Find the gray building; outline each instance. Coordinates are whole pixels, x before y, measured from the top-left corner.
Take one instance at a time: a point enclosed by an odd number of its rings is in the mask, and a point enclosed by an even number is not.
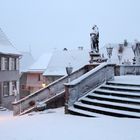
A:
[[[14,102],[17,97],[18,99],[19,87],[19,60],[21,55],[20,54],[7,38],[3,31],[0,28],[0,106],[2,106],[9,109],[12,109],[12,102]]]

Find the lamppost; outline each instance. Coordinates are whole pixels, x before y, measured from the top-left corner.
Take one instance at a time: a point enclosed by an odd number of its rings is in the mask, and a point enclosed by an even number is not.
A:
[[[120,53],[118,54],[119,64],[121,64],[122,58],[122,54]]]
[[[45,82],[42,83],[42,88],[45,88],[46,86]]]
[[[68,84],[70,81],[70,74],[72,73],[73,67],[69,66],[65,68],[67,69],[66,70],[68,77]]]
[[[109,62],[111,62],[111,58],[113,49],[113,47],[111,47],[110,43],[109,46],[106,47],[107,53],[109,60]]]

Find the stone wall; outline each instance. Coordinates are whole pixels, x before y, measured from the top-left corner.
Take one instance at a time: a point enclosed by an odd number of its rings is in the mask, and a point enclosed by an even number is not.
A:
[[[140,65],[116,65],[115,68],[115,74],[116,76],[125,75],[140,75]]]
[[[66,93],[65,91],[66,105],[66,113],[68,108],[68,107],[72,106],[78,99],[86,94],[90,91],[94,89],[105,82],[112,79],[113,81],[114,77],[114,69],[115,65],[114,64],[110,64],[104,63],[103,64],[99,64],[101,65],[92,70],[88,72],[82,76],[78,78],[70,83],[65,84],[65,89]]]

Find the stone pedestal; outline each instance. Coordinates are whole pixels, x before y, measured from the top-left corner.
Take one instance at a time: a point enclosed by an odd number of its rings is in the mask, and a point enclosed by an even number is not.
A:
[[[89,63],[94,63],[94,62],[98,63],[105,62],[108,60],[106,59],[101,57],[100,53],[94,53],[92,50],[90,53],[89,51],[90,59]]]

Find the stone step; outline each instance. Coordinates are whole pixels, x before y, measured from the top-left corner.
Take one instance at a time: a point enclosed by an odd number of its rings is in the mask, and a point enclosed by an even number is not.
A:
[[[126,83],[123,80],[121,84],[121,82],[110,81],[105,84],[91,91],[86,95],[78,100],[78,101],[74,103],[73,107],[69,107],[71,108],[69,110],[71,114],[80,115],[91,117],[96,117],[94,116],[100,117],[104,116],[113,117],[117,117],[136,118],[140,118],[140,84],[137,82],[133,83],[130,81]]]
[[[110,85],[103,85],[99,88],[104,89],[114,90],[127,91],[132,91],[139,92],[140,94],[140,87],[130,87],[124,86]]]
[[[120,82],[113,81],[109,81],[105,84],[110,85],[122,86],[126,86],[131,87],[129,86],[134,87],[139,87],[140,89],[140,84],[138,83],[125,83],[120,81]]]
[[[96,99],[83,98],[82,100],[81,98],[81,101],[82,103],[91,105],[103,107],[115,109],[121,110],[125,110],[133,112],[139,112],[140,114],[140,106],[139,105],[135,105],[122,103],[113,102],[107,101],[96,100]]]
[[[109,95],[105,95],[93,93],[89,93],[86,97],[90,98],[91,99],[95,99],[105,101],[115,102],[120,103],[124,103],[131,104],[140,105],[140,99],[136,98],[131,98],[121,97]]]
[[[103,117],[112,117],[110,116],[109,116],[102,114],[97,113],[84,110],[83,110],[76,108],[74,108],[73,106],[68,109],[70,114],[75,115],[77,115],[89,117],[100,117],[98,118]]]
[[[99,88],[100,89],[97,89],[93,92],[97,94],[109,95],[121,97],[135,98],[140,98],[140,92],[125,91],[121,91],[111,90]]]
[[[103,107],[96,106],[84,104],[80,102],[76,102],[74,105],[74,107],[80,109],[88,111],[97,113],[111,116],[117,117],[121,117],[136,118],[140,118],[140,113],[127,111],[125,110],[114,109]]]

